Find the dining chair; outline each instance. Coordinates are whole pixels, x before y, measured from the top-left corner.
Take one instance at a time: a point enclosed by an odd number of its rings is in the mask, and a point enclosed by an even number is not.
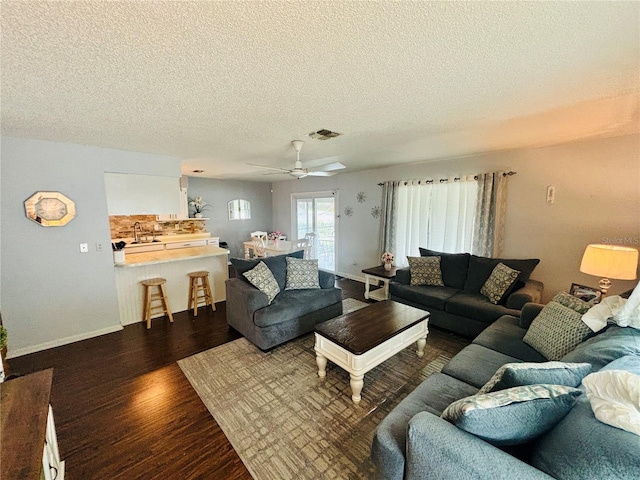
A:
[[[308,258],[307,253],[308,240],[306,238],[302,238],[293,242],[293,247],[292,251],[304,250],[304,259]]]
[[[307,239],[307,246],[305,250],[305,258],[315,258],[315,253],[316,233],[312,232],[309,232],[305,234],[305,239]]]
[[[253,254],[254,258],[262,258],[267,256],[265,249],[266,244],[266,240],[264,240],[260,237],[256,236],[252,236],[251,239],[253,243]]]
[[[254,237],[255,237],[262,242],[263,247],[267,245],[268,237],[268,233],[264,231],[254,231],[256,232],[251,232],[250,235],[254,241]]]

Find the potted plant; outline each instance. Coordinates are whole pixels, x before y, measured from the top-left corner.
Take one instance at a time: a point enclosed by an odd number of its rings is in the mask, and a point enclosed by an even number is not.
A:
[[[384,252],[381,258],[383,264],[386,271],[390,271],[392,267],[392,265],[394,261],[394,255],[390,252]]]
[[[189,204],[194,208],[195,213],[194,218],[202,218],[202,213],[206,208],[210,208],[210,205],[200,196],[194,198],[189,200]]]

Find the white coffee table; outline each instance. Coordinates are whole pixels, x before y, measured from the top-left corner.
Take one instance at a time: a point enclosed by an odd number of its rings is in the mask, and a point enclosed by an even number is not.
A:
[[[361,393],[364,383],[364,374],[411,344],[417,341],[417,356],[423,356],[428,332],[429,312],[393,301],[384,301],[328,321],[315,327],[315,347],[318,376],[322,378],[326,377],[326,365],[328,359],[350,374],[350,384],[352,392],[352,400],[357,404],[361,399]]]

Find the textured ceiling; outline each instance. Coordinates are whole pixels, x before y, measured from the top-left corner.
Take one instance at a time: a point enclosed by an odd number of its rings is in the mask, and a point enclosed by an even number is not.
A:
[[[597,136],[609,136],[638,131],[638,95],[640,91],[640,2],[323,2],[89,1],[47,2],[2,0],[1,5],[1,115],[3,135],[34,138],[172,155],[183,158],[183,172],[204,168],[204,176],[276,181],[287,178],[247,166],[247,162],[290,168],[296,155],[289,142],[294,139],[307,140],[301,156],[306,166],[340,160],[348,171],[509,148],[544,145]],[[328,142],[309,139],[305,134],[324,128],[345,134]]]

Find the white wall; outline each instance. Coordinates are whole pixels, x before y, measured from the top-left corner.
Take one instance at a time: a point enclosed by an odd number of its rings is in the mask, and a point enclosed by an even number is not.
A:
[[[249,233],[258,230],[270,232],[274,230],[272,223],[272,210],[271,187],[270,183],[189,177],[188,194],[189,198],[200,196],[213,207],[204,211],[203,216],[209,218],[206,222],[207,230],[214,236],[219,236],[220,240],[228,243],[231,257],[244,257],[243,241],[250,240]],[[251,202],[251,219],[230,221],[228,217],[227,204],[230,200],[241,198]]]
[[[180,160],[176,158],[85,146],[4,137],[1,144],[2,169],[1,182],[1,246],[1,305],[3,320],[9,334],[8,356],[14,356],[120,329],[119,317],[105,192],[104,171],[180,177]],[[38,190],[60,191],[76,202],[77,216],[67,226],[45,228],[26,218],[23,201]],[[89,243],[89,253],[80,254],[79,243]],[[96,252],[96,242],[103,242],[107,248]]]
[[[471,174],[500,170],[513,170],[519,173],[510,178],[504,257],[542,259],[531,277],[545,282],[545,300],[549,300],[558,290],[567,290],[573,282],[597,287],[599,279],[579,272],[579,265],[585,246],[590,243],[618,243],[640,248],[640,136],[629,136],[592,140],[541,148],[498,152],[426,163],[398,166],[339,175],[327,178],[313,177],[273,184],[273,224],[283,231],[290,228],[291,193],[338,189],[340,211],[338,273],[350,277],[362,277],[362,269],[379,263],[379,242],[380,220],[369,215],[372,207],[381,205],[382,190],[378,183],[387,180],[438,178],[460,174]],[[615,281],[610,293],[621,292],[636,285],[637,281]],[[546,190],[549,185],[556,185],[556,201],[552,206],[545,203]],[[357,203],[356,196],[359,191],[366,193],[366,203]],[[343,210],[348,205],[354,209],[353,217],[346,217]]]

